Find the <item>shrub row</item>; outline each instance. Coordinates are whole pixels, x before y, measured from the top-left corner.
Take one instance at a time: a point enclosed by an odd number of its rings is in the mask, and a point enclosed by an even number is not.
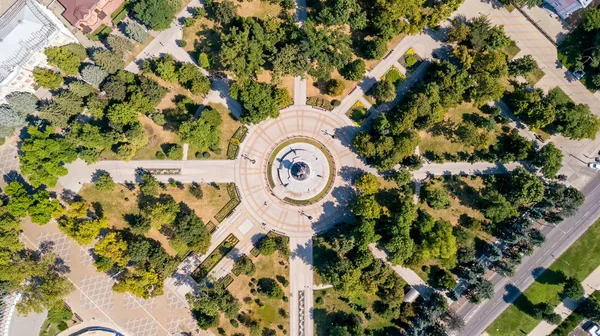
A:
[[[111,20],[114,25],[116,25],[126,17],[129,11],[129,2],[125,1],[124,3],[111,14]]]
[[[307,104],[313,106],[320,107],[330,111],[334,108],[333,104],[329,101],[325,99],[317,97],[312,97],[312,96],[307,98]]]
[[[87,34],[87,36],[90,40],[97,41],[107,37],[112,31],[112,28],[105,25],[106,24],[101,24],[95,31],[91,33]]]
[[[226,276],[220,279],[219,278],[219,283],[223,284],[226,289],[234,280],[230,273],[226,275]]]

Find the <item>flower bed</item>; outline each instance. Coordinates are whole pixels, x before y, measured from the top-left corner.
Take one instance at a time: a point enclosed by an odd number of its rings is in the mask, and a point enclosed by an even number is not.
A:
[[[237,156],[239,150],[239,146],[244,139],[249,129],[245,126],[240,126],[235,132],[229,142],[227,152],[227,159],[232,160],[234,160]]]
[[[225,204],[221,210],[215,215],[215,219],[220,223],[233,212],[233,211],[241,202],[237,189],[234,183],[228,183],[227,186],[227,190],[230,197],[229,202]]]
[[[400,58],[398,61],[402,66],[406,68],[407,72],[409,74],[419,67],[423,60],[412,48],[409,48],[406,53],[402,56]]]
[[[368,118],[369,114],[369,113],[367,109],[360,101],[357,101],[350,110],[346,112],[346,115],[358,126],[359,126]]]
[[[229,234],[226,239],[222,242],[218,246],[194,271],[191,275],[194,280],[198,282],[204,279],[217,264],[230,252],[239,241],[239,239],[232,234]]]

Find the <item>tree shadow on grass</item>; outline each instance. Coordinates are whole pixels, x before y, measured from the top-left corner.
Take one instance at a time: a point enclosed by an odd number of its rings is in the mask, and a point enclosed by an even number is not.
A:
[[[543,284],[556,285],[561,284],[565,282],[567,278],[563,271],[557,271],[549,269],[546,269],[542,267],[537,267],[531,272],[534,277],[536,282]]]

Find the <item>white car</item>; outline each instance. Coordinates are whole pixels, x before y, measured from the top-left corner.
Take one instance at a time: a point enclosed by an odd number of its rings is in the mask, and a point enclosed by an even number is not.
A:
[[[592,163],[588,163],[588,167],[595,170],[600,170],[600,163],[590,162]]]

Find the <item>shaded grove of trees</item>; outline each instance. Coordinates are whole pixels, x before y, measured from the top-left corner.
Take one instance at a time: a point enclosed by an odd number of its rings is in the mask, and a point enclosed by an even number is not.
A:
[[[600,34],[600,9],[589,6],[582,14],[582,19],[577,28],[567,35],[558,48],[558,60],[571,71],[585,71],[585,75],[582,80],[583,84],[588,88],[592,90],[596,90],[600,89],[600,48],[596,42]]]
[[[523,119],[529,126],[535,129],[541,129],[551,133],[559,133],[568,138],[577,140],[584,139],[595,139],[596,134],[600,128],[600,121],[597,116],[591,113],[589,106],[582,104],[576,104],[561,90],[558,87],[550,90],[548,94],[544,94],[543,90],[532,88],[524,84],[517,84],[513,92],[507,95],[506,101],[516,115]]]
[[[50,219],[60,217],[63,207],[43,189],[33,189],[29,186],[13,181],[5,190],[5,195],[0,195],[0,287],[3,293],[18,291],[22,296],[16,307],[18,312],[25,315],[33,312],[40,313],[45,310],[52,310],[64,306],[64,299],[74,288],[64,274],[70,271],[63,261],[48,249],[33,250],[26,248],[20,239],[21,229],[21,219],[29,215],[35,223],[42,225],[47,223]]]

